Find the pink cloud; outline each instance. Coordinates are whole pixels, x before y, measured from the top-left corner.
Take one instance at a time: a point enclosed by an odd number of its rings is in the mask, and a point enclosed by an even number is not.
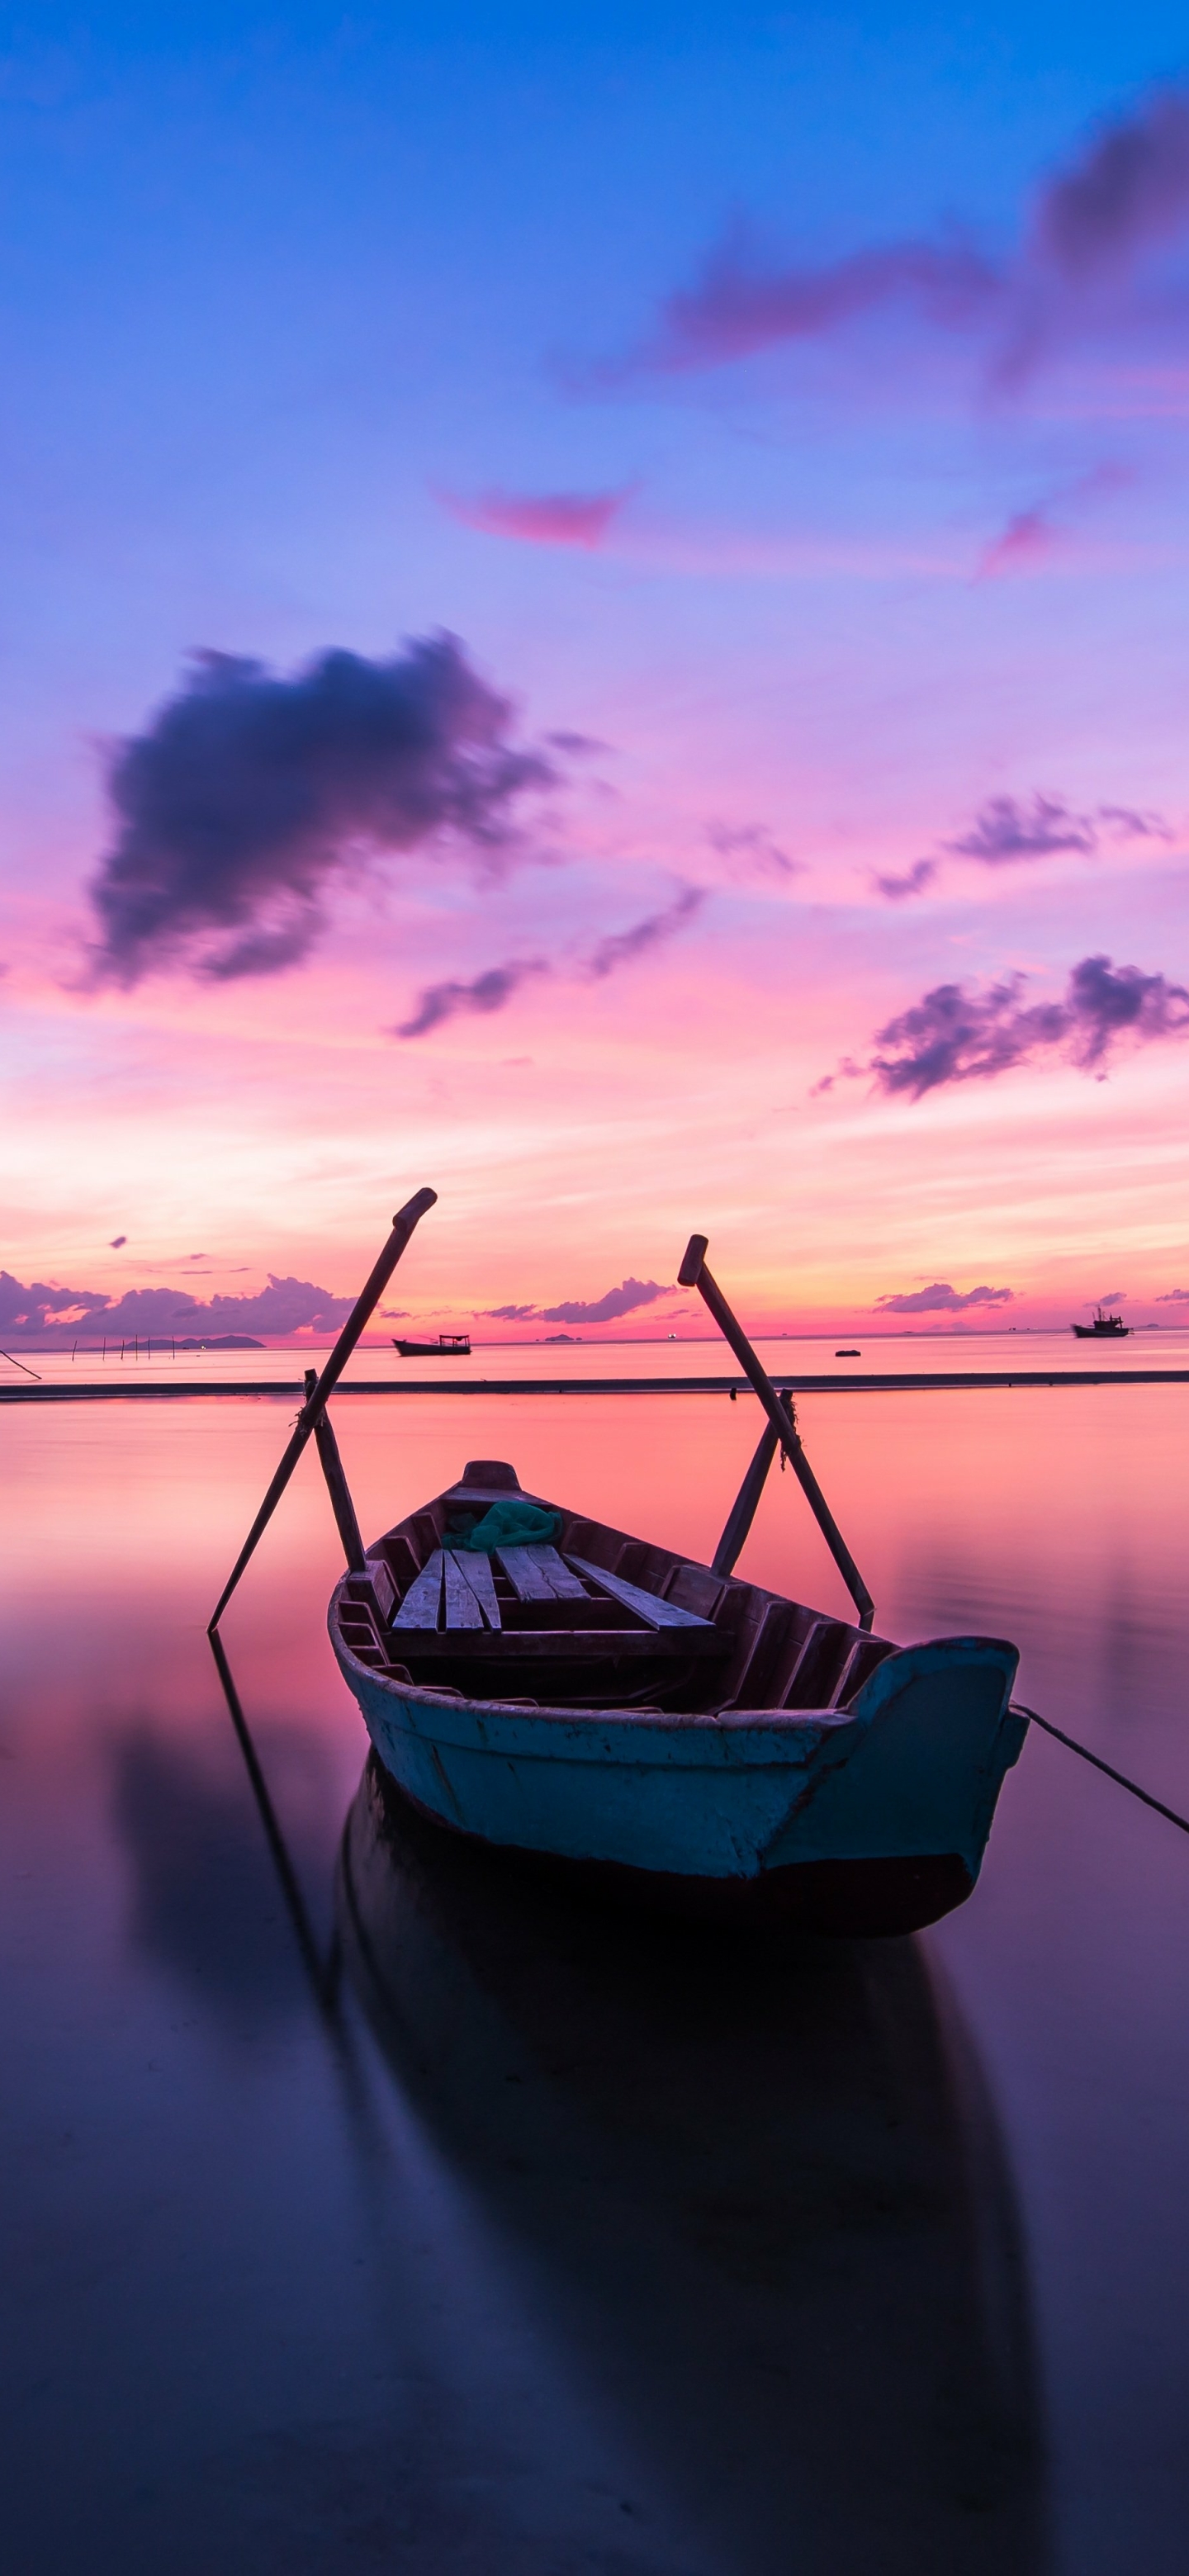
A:
[[[595,550],[602,544],[611,525],[636,487],[629,485],[604,493],[511,494],[493,488],[470,499],[443,491],[436,496],[455,519],[478,530],[535,544]]]
[[[1064,542],[1062,532],[1053,525],[1042,508],[1034,508],[1013,514],[999,536],[986,547],[977,567],[975,579],[986,580],[1037,569],[1048,562]]]

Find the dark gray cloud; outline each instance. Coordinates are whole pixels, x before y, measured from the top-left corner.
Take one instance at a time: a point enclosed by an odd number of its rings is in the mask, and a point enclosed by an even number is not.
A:
[[[269,1275],[266,1289],[243,1295],[218,1294],[205,1302],[176,1287],[133,1288],[116,1300],[99,1291],[36,1282],[26,1286],[6,1271],[0,1271],[0,1331],[27,1339],[48,1337],[57,1342],[82,1330],[108,1338],[210,1336],[232,1333],[286,1334],[305,1327],[333,1329],[351,1312],[352,1298],[336,1296],[313,1283]]]
[[[935,1282],[916,1291],[882,1296],[876,1302],[876,1309],[890,1313],[959,1312],[974,1307],[996,1307],[1013,1301],[1014,1293],[1010,1288],[996,1288],[980,1285],[965,1293],[958,1292],[948,1283]]]
[[[1017,973],[981,991],[956,984],[939,985],[876,1033],[876,1051],[865,1066],[845,1069],[872,1072],[884,1093],[918,1099],[936,1088],[969,1080],[990,1078],[1056,1050],[1085,1070],[1101,1068],[1120,1039],[1141,1043],[1180,1034],[1189,1026],[1189,991],[1158,973],[1146,973],[1134,966],[1116,966],[1102,954],[1085,957],[1072,969],[1062,1001],[1026,1004],[1022,998],[1027,978]]]
[[[705,889],[686,885],[668,906],[646,917],[622,932],[610,934],[600,941],[584,962],[584,973],[596,980],[601,980],[645,952],[672,937],[700,910],[706,899]]]
[[[421,991],[413,1015],[388,1033],[403,1039],[417,1038],[459,1014],[474,1013],[485,1014],[501,1010],[526,980],[551,972],[547,960],[539,959],[513,960],[486,970],[471,980],[446,979]]]
[[[512,704],[478,676],[457,639],[442,635],[412,642],[390,660],[371,660],[347,650],[330,650],[287,679],[257,661],[214,652],[198,657],[182,689],[160,709],[144,733],[121,742],[112,756],[107,786],[118,831],[89,891],[101,934],[92,952],[93,978],[130,985],[154,967],[185,961],[195,973],[219,979],[278,972],[302,959],[324,928],[324,895],[337,872],[455,836],[491,855],[509,847],[520,799],[555,775],[544,755],[512,741]]]
[[[652,334],[630,360],[605,375],[652,371],[675,373],[723,365],[778,345],[822,339],[874,313],[911,314],[944,333],[977,333],[999,345],[998,375],[1016,377],[1092,309],[1099,319],[1107,293],[1119,294],[1146,260],[1189,234],[1189,92],[1175,85],[1154,92],[1098,130],[1073,160],[1038,188],[1015,255],[993,257],[952,226],[929,237],[868,244],[834,260],[778,265],[759,256],[738,225],[707,257],[693,285],[666,298]]]
[[[922,857],[917,860],[903,873],[876,873],[873,880],[875,887],[887,900],[898,902],[924,893],[934,881],[938,872],[938,861],[932,858]]]
[[[972,857],[994,867],[1067,851],[1092,852],[1096,846],[1096,835],[1089,818],[1073,813],[1062,797],[1036,792],[1029,807],[1010,795],[991,796],[980,809],[969,831],[941,845],[952,855]]]

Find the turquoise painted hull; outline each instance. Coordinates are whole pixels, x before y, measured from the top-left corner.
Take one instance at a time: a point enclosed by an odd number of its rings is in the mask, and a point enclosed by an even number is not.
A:
[[[628,1897],[705,1912],[784,1915],[818,1930],[851,1934],[908,1932],[959,1904],[975,1884],[1004,1776],[1020,1752],[1028,1722],[1009,1707],[1017,1650],[993,1638],[946,1638],[888,1654],[845,1708],[739,1710],[722,1714],[529,1708],[412,1685],[362,1662],[345,1642],[336,1614],[348,1596],[345,1582],[331,1604],[331,1643],[387,1776],[419,1809],[449,1829]]]

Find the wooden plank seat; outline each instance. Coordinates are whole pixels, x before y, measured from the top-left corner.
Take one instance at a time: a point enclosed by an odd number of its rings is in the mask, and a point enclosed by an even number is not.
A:
[[[708,1629],[714,1624],[700,1615],[685,1609],[582,1558],[573,1555],[568,1562],[599,1586],[601,1590],[647,1621],[653,1629],[671,1628]]]
[[[498,1631],[502,1624],[498,1597],[490,1561],[486,1555],[463,1551],[447,1550],[445,1554],[445,1622],[447,1629],[484,1626]],[[468,1603],[473,1605],[477,1615],[472,1617]]]
[[[534,1542],[498,1548],[496,1553],[518,1599],[524,1602],[548,1600],[584,1600],[589,1597],[587,1588],[570,1569],[551,1543]]]
[[[422,1569],[410,1585],[391,1624],[396,1629],[437,1629],[442,1596],[444,1551],[438,1547],[433,1550]]]

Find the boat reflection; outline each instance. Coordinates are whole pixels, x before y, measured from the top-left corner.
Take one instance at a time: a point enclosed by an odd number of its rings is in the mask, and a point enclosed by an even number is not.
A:
[[[717,2568],[921,2576],[946,2569],[1027,2576],[1047,2565],[1038,2404],[1023,2261],[1003,2153],[966,2043],[915,1942],[832,1943],[736,1934],[588,1907],[423,1821],[388,1788],[373,1756],[350,1812],[339,1857],[338,1920],[346,1970],[388,2061],[445,2155],[503,2233],[588,2385],[628,2420]]]

